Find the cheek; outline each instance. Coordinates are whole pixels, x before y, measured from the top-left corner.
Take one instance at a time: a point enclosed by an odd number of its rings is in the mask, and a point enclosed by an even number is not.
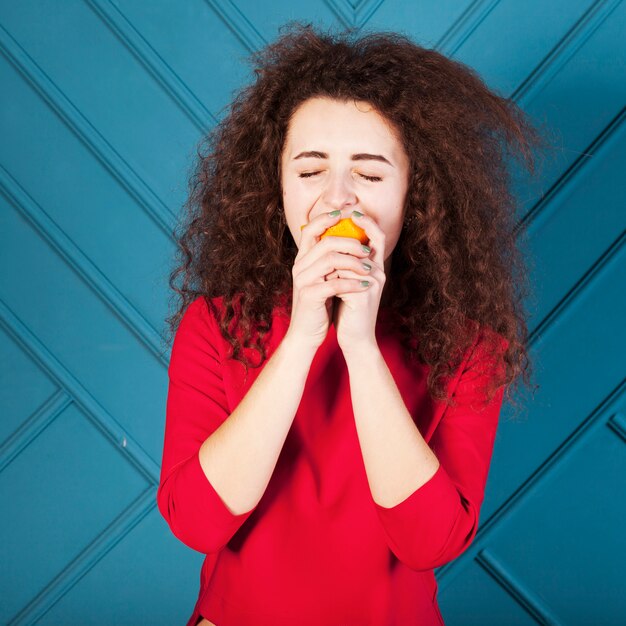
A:
[[[287,214],[292,216],[296,219],[297,214],[302,212],[302,208],[306,206],[308,198],[304,190],[296,183],[287,181],[283,187],[282,196],[283,206]]]
[[[379,227],[385,234],[387,240],[394,237],[401,228],[402,224],[401,217],[397,216],[391,207],[389,209],[379,215],[373,213],[372,217]]]
[[[403,219],[400,211],[398,214],[394,214],[393,217],[386,217],[386,219],[378,222],[379,226],[385,235],[385,244],[387,253],[394,248],[401,234],[403,226]]]

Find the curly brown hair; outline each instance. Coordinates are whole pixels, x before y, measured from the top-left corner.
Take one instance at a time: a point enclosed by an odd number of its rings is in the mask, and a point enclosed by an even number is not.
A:
[[[434,50],[421,47],[399,32],[374,32],[355,38],[353,28],[337,33],[317,31],[311,24],[289,21],[278,39],[252,56],[256,81],[238,92],[226,117],[199,142],[196,165],[190,177],[185,219],[173,233],[178,245],[176,267],[170,275],[170,285],[179,299],[176,312],[168,318],[170,342],[187,307],[196,298],[202,295],[218,320],[221,332],[232,348],[230,357],[257,368],[268,358],[263,339],[271,327],[273,310],[280,299],[291,314],[292,270],[298,249],[286,224],[282,201],[280,160],[291,115],[300,104],[312,97],[327,97],[342,101],[367,101],[397,129],[410,162],[409,183],[404,214],[413,218],[403,229],[392,256],[388,304],[397,321],[407,359],[415,358],[430,366],[427,383],[431,397],[455,404],[445,393],[446,379],[455,373],[468,349],[478,341],[485,345],[494,371],[487,397],[490,401],[498,388],[521,378],[529,385],[528,334],[521,301],[530,293],[521,247],[521,226],[515,222],[516,202],[511,192],[506,157],[513,156],[535,174],[535,149],[548,145],[516,104],[489,89],[474,70]],[[258,350],[260,360],[254,365],[243,354],[242,346]],[[212,303],[211,298],[222,298],[224,315]]]

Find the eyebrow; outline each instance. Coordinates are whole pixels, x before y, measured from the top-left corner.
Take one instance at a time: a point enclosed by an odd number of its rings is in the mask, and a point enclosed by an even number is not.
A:
[[[350,159],[354,161],[369,160],[373,160],[382,162],[394,167],[395,167],[388,159],[381,155],[365,153],[352,154]],[[295,156],[293,160],[310,157],[324,159],[329,159],[328,154],[320,151],[304,151]]]

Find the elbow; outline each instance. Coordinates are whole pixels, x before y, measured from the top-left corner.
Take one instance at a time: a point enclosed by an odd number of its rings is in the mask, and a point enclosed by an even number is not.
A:
[[[472,542],[472,538],[468,540],[460,543],[449,544],[436,553],[426,553],[418,555],[404,563],[415,571],[429,571],[443,566],[456,559],[468,549]]]
[[[197,519],[179,515],[177,512],[176,499],[166,484],[161,484],[158,488],[156,497],[158,510],[168,525],[173,535],[186,546],[203,554],[217,553],[223,549],[230,537],[216,533],[207,532],[207,526]]]
[[[478,529],[478,515],[476,510],[472,505],[468,508],[460,507],[445,539],[437,541],[426,541],[422,538],[416,536],[416,542],[405,551],[393,550],[399,560],[415,571],[429,571],[443,566],[457,558],[467,550],[473,541]]]
[[[217,553],[222,550],[252,513],[254,508],[239,515],[230,510],[207,478],[201,467],[198,454],[194,454],[173,470],[163,475],[157,493],[157,502],[160,513],[168,524],[171,531],[183,544],[203,554]]]

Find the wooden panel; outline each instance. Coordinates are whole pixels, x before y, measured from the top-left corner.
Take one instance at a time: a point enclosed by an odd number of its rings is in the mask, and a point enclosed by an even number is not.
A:
[[[174,248],[172,231],[186,194],[187,177],[199,139],[221,118],[235,90],[252,79],[245,57],[275,38],[281,25],[291,19],[363,30],[398,30],[475,68],[491,87],[516,100],[549,136],[555,149],[534,181],[514,168],[514,189],[528,224],[533,299],[526,303],[533,332],[531,350],[539,391],[520,419],[504,406],[477,537],[465,554],[437,572],[441,612],[447,624],[614,623],[626,610],[617,587],[626,574],[620,521],[626,512],[618,478],[624,473],[625,234],[625,204],[626,3],[616,0],[554,2],[476,1],[330,0],[305,4],[203,1],[73,0],[60,4],[28,0],[0,5],[0,77],[5,95],[0,110],[0,379],[0,492],[5,503],[0,579],[7,600],[0,605],[0,622],[13,624],[145,621],[154,624],[184,623],[196,599],[202,557],[175,540],[154,506],[163,437],[169,348],[161,340],[170,295],[167,280]]]

